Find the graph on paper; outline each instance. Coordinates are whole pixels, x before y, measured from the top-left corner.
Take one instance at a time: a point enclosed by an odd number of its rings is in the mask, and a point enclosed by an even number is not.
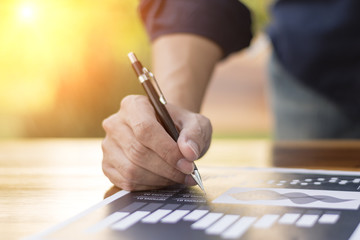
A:
[[[208,191],[206,196],[196,187],[188,188],[181,186],[175,186],[165,189],[140,192],[128,192],[122,191],[114,195],[111,200],[88,212],[75,220],[70,221],[41,237],[41,239],[136,239],[219,239],[264,239],[271,235],[274,239],[322,239],[351,240],[360,239],[360,174],[353,172],[341,172],[273,169],[209,169],[204,176],[204,183]]]

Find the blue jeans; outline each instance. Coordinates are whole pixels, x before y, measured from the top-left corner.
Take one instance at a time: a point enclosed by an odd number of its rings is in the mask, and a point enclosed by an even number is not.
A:
[[[288,72],[284,68],[273,53],[269,62],[269,86],[271,106],[274,114],[274,129],[273,135],[276,140],[296,140],[319,139],[353,139],[360,138],[360,123],[352,121],[345,115],[341,111],[336,105],[298,80]]]

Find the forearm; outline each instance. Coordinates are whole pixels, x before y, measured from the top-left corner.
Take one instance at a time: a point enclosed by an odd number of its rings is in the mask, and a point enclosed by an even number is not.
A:
[[[172,34],[162,36],[155,40],[152,45],[153,57],[153,70],[161,88],[168,102],[184,108],[194,112],[199,112],[205,92],[215,65],[222,58],[222,50],[218,45],[213,42],[202,37],[190,34]]]

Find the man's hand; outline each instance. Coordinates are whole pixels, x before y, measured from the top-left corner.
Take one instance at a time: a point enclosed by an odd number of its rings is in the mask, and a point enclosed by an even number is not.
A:
[[[177,183],[195,186],[195,182],[189,174],[193,172],[193,162],[204,154],[210,145],[212,130],[210,122],[207,118],[197,113],[200,109],[205,90],[216,62],[221,59],[222,51],[215,43],[202,37],[190,34],[170,34],[158,38],[152,43],[154,71],[160,86],[167,99],[167,109],[180,133],[177,143],[172,139],[157,120],[153,107],[145,96],[127,96],[122,100],[119,112],[104,120],[103,126],[107,134],[102,144],[103,152],[103,170],[105,174],[116,186],[126,190],[141,190],[157,188]]]
[[[212,129],[210,121],[205,117],[167,103],[167,108],[169,112],[180,132],[178,142],[175,142],[168,134],[156,118],[155,112],[146,96],[136,96],[132,95],[126,97],[122,100],[120,110],[115,114],[104,120],[103,125],[106,132],[106,136],[102,143],[103,155],[103,161],[102,165],[104,173],[114,185],[126,190],[142,190],[158,188],[177,183],[189,185],[195,185],[195,182],[189,174],[193,171],[193,162],[204,154],[209,147],[211,139]]]

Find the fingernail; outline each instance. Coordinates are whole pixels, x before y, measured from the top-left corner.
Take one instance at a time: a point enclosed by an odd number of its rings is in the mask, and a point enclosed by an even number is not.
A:
[[[191,175],[186,175],[185,180],[185,185],[190,186],[195,186],[197,184],[195,180],[193,179]]]
[[[177,163],[177,168],[182,172],[186,174],[191,174],[193,172],[194,168],[194,164],[191,162],[190,162],[185,159],[180,159]]]
[[[192,140],[188,140],[187,143],[189,146],[193,151],[196,157],[196,159],[194,159],[194,160],[198,159],[200,155],[199,152],[199,148],[197,144],[193,141]]]

